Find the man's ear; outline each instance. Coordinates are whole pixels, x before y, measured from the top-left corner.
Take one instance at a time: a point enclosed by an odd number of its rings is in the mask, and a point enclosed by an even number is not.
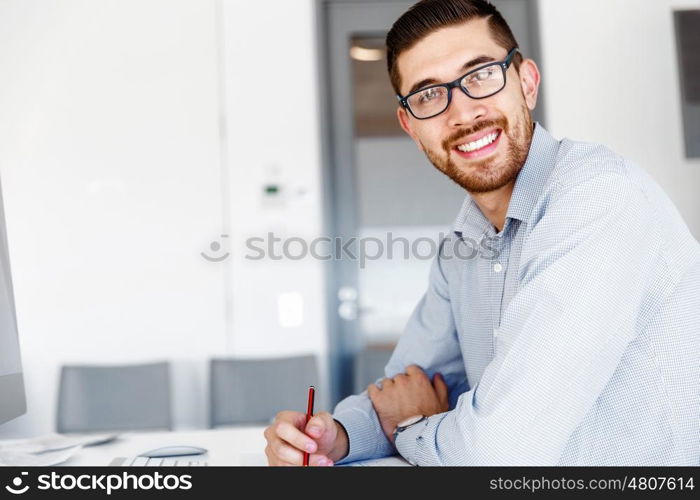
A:
[[[520,82],[526,104],[530,110],[534,110],[537,102],[538,92],[540,81],[540,72],[535,62],[531,59],[524,59],[521,64],[519,70]]]
[[[397,117],[401,127],[409,136],[413,139],[420,151],[424,151],[422,145],[417,136],[413,130],[411,126],[410,118],[406,109],[400,106],[397,109]]]

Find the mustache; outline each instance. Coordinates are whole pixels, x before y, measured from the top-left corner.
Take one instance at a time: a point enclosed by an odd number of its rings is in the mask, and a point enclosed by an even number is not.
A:
[[[455,144],[460,142],[464,138],[484,130],[495,127],[502,129],[506,133],[508,129],[508,120],[504,117],[499,117],[501,118],[486,120],[478,123],[468,128],[457,130],[445,139],[442,144],[444,150],[449,152]]]

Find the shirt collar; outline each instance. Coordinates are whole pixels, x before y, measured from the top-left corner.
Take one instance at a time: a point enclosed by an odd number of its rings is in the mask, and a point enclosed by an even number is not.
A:
[[[545,185],[554,167],[559,142],[544,129],[539,123],[535,123],[535,129],[526,161],[516,179],[506,215],[506,226],[509,218],[524,221],[528,218]],[[460,237],[470,236],[477,237],[483,234],[491,227],[490,221],[485,217],[472,197],[468,195],[453,226],[453,231]]]

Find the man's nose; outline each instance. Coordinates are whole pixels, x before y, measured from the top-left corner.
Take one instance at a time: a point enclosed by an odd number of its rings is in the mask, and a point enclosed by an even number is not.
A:
[[[489,99],[474,99],[468,96],[459,88],[452,89],[452,97],[451,102],[446,112],[448,115],[448,124],[452,127],[461,127],[470,125],[487,115],[487,109],[485,101]]]

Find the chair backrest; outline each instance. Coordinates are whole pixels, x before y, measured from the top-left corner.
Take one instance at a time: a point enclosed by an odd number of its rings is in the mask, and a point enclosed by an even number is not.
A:
[[[56,430],[61,433],[151,429],[171,429],[171,403],[169,366],[167,362],[120,366],[63,366],[61,373]]]
[[[390,358],[393,351],[393,346],[369,346],[357,353],[354,363],[354,385],[356,393],[360,393],[366,389],[369,384],[385,376],[384,370]]]
[[[306,411],[308,387],[313,384],[318,388],[319,378],[316,358],[312,355],[294,357],[257,359],[212,359],[210,365],[210,427],[228,425],[259,424],[268,424],[280,410]],[[322,401],[317,398],[315,406],[316,411],[324,410]]]

